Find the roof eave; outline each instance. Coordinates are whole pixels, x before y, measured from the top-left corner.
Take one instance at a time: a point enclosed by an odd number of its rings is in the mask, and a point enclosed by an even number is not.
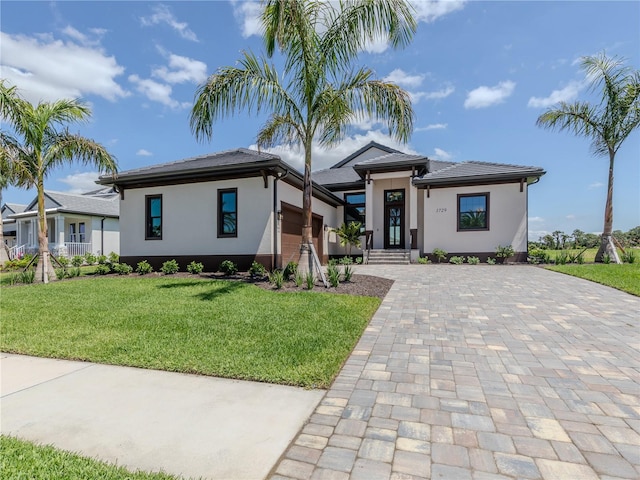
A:
[[[534,180],[538,179],[546,173],[543,169],[540,171],[531,171],[519,173],[488,175],[479,175],[463,177],[454,177],[439,179],[422,179],[418,178],[414,179],[413,183],[416,187],[437,186],[447,186],[485,184],[495,182],[518,181],[526,177],[528,184]]]

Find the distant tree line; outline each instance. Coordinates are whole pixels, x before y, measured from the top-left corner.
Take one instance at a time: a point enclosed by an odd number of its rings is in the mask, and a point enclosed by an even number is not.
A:
[[[594,248],[599,246],[601,242],[601,235],[591,233],[587,233],[579,229],[575,229],[571,234],[558,230],[546,235],[539,237],[538,242],[529,242],[530,248],[538,248],[558,250],[577,248]],[[625,232],[616,229],[612,233],[616,241],[623,247],[640,247],[640,225]]]

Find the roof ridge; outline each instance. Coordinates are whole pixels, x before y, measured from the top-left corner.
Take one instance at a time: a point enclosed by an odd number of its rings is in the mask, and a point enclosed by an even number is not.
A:
[[[487,165],[506,166],[520,168],[543,169],[540,167],[538,167],[530,165],[522,165],[507,163],[491,162],[472,160],[468,160],[460,163],[469,163],[483,165]]]

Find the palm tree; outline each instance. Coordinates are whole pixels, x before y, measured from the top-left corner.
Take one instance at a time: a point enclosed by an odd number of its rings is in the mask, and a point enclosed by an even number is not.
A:
[[[596,156],[609,156],[609,164],[608,187],[604,218],[604,227],[600,247],[596,256],[596,261],[602,261],[604,254],[620,263],[617,251],[612,240],[613,216],[613,188],[615,155],[624,141],[640,124],[640,71],[624,66],[623,60],[616,57],[610,59],[603,53],[596,56],[583,57],[581,65],[591,83],[592,90],[602,89],[600,101],[597,105],[579,101],[570,104],[563,102],[549,109],[537,118],[537,125],[547,128],[570,131],[576,135],[591,139],[591,149]]]
[[[3,199],[2,192],[12,181],[12,176],[10,166],[4,150],[0,150],[0,209],[3,203],[2,197]],[[8,249],[6,244],[5,244],[3,232],[3,220],[0,213],[0,266],[9,260]]]
[[[0,131],[0,154],[5,157],[13,172],[15,186],[27,188],[36,188],[37,194],[39,228],[38,233],[39,255],[35,281],[48,283],[51,269],[48,247],[48,230],[45,211],[44,180],[53,169],[76,160],[86,165],[93,165],[106,172],[113,173],[117,172],[117,165],[115,160],[102,145],[90,139],[69,132],[65,124],[86,120],[91,114],[90,108],[78,100],[60,100],[53,102],[41,102],[35,106],[19,96],[15,87],[7,87],[4,82],[0,80],[0,117],[8,123],[15,135],[5,131]]]
[[[343,223],[335,232],[340,239],[340,245],[348,248],[347,253],[350,258],[351,256],[352,247],[361,248],[362,224],[359,222],[353,222]]]
[[[253,113],[270,112],[270,116],[257,135],[258,148],[269,148],[281,143],[300,146],[304,152],[303,203],[303,227],[299,267],[304,271],[314,268],[308,246],[312,245],[312,189],[311,178],[313,141],[325,147],[334,146],[343,139],[350,124],[360,118],[368,117],[387,122],[390,135],[406,143],[412,131],[414,114],[408,93],[394,84],[375,79],[372,70],[364,67],[353,69],[352,63],[369,42],[385,38],[394,48],[406,45],[412,37],[417,25],[405,0],[355,0],[341,3],[304,0],[266,0],[262,18],[267,58],[273,57],[277,47],[285,59],[282,75],[264,57],[259,58],[250,52],[244,52],[238,66],[221,68],[198,88],[190,119],[191,129],[198,140],[211,139],[213,122],[243,110]]]

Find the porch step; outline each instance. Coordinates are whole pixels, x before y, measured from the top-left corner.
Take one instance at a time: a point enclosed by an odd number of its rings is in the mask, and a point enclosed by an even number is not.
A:
[[[396,264],[410,264],[410,251],[404,250],[371,250],[369,257],[368,264],[373,265],[383,265],[387,264],[391,265]]]

